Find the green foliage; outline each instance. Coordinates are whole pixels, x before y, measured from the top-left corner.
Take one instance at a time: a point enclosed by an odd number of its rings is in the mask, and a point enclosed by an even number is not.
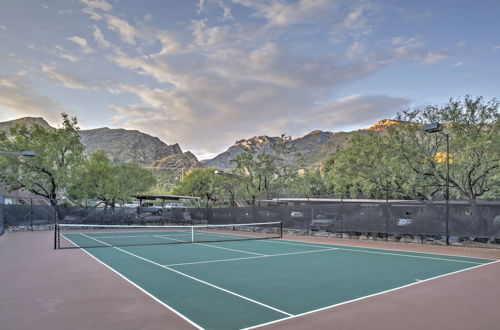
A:
[[[442,122],[445,132],[450,134],[450,175],[451,195],[458,198],[473,200],[480,197],[487,197],[498,192],[500,164],[499,150],[500,140],[500,126],[499,103],[494,99],[487,102],[480,97],[474,98],[468,96],[461,100],[451,100],[443,107],[429,106],[425,108],[402,112],[395,118],[402,123],[388,127],[388,134],[370,134],[353,138],[349,146],[331,158],[327,165],[328,178],[336,185],[336,192],[353,195],[363,194],[368,197],[382,197],[424,199],[430,199],[438,192],[443,193],[446,180],[446,137],[437,133],[431,134],[423,131],[423,124],[433,122]]]
[[[9,189],[13,190],[24,188],[35,194],[49,199],[52,205],[56,205],[59,197],[63,195],[69,181],[72,170],[80,164],[83,159],[84,147],[80,142],[78,122],[76,118],[71,118],[63,112],[62,117],[62,125],[56,129],[47,128],[37,124],[33,125],[29,128],[24,125],[18,124],[11,128],[10,133],[12,138],[8,139],[5,134],[0,134],[0,151],[19,151],[26,150],[35,151],[36,157],[32,158],[4,155],[0,159],[0,180],[6,183]]]
[[[115,166],[113,166],[103,150],[97,150],[90,155],[89,159],[82,163],[74,172],[74,177],[72,184],[68,190],[70,198],[77,200],[94,199],[102,201],[107,205],[113,205],[117,201],[126,201],[131,199],[133,195],[148,191],[156,182],[155,178],[149,170],[142,168],[138,165],[133,163],[127,163]]]
[[[227,178],[220,175],[215,174],[216,168],[198,168],[190,171],[184,176],[174,188],[172,192],[174,194],[198,197],[204,199],[206,203],[213,202],[219,199],[224,199],[224,187],[227,183]]]
[[[300,159],[300,156],[293,145],[288,143],[292,137],[282,135],[279,141],[272,145],[270,149],[258,149],[251,147],[231,160],[232,168],[232,173],[241,178],[241,193],[244,198],[254,200],[257,198],[269,198],[286,190],[287,184],[294,181],[298,176],[298,171],[303,162],[298,161],[292,162],[287,159]]]

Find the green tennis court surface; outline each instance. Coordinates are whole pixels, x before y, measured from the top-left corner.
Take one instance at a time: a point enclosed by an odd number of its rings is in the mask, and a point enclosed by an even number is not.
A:
[[[85,251],[198,328],[211,329],[236,329],[249,328],[295,316],[427,280],[436,277],[494,262],[495,260],[420,253],[290,241],[279,239],[213,242],[166,245],[133,246],[89,248]],[[116,235],[110,236],[106,233],[75,233],[64,233],[62,238],[83,246],[91,239],[105,245],[114,243],[105,240],[117,240]],[[124,232],[122,239],[133,235]]]

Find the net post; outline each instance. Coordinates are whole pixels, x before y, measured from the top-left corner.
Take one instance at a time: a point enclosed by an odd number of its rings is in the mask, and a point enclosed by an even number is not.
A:
[[[191,226],[191,242],[194,243],[194,226]]]
[[[54,227],[54,247],[55,251],[57,249],[57,245],[58,231],[58,224],[55,224]]]
[[[283,238],[283,222],[280,222],[280,236],[279,234],[280,238]]]

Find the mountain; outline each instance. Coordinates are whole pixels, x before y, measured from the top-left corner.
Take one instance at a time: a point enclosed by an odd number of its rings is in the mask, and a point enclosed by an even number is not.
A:
[[[172,155],[182,155],[183,153],[181,148],[178,144],[168,145],[158,138],[136,130],[116,129],[105,128],[100,128],[80,131],[81,141],[85,147],[88,154],[98,149],[104,150],[113,163],[118,163],[133,162],[143,166],[148,166],[156,161]],[[42,118],[38,117],[26,117],[18,119],[4,122],[0,122],[0,131],[9,131],[10,127],[17,123],[25,124],[29,126],[37,124],[50,128],[52,127]]]
[[[90,153],[98,149],[104,150],[112,162],[117,163],[133,162],[143,166],[147,166],[159,159],[175,154],[182,154],[182,150],[178,144],[168,145],[158,138],[136,130],[116,129],[112,129],[106,127],[88,130],[82,130],[80,133],[82,144],[86,147],[86,151]]]
[[[10,128],[14,126],[16,124],[23,124],[27,126],[27,127],[31,127],[33,124],[37,124],[46,127],[51,127],[43,118],[39,117],[24,117],[18,119],[2,122],[0,122],[0,131],[5,131],[9,137],[10,133]]]
[[[170,191],[175,185],[179,179],[183,177],[188,170],[201,167],[201,163],[197,159],[195,155],[188,151],[181,154],[173,154],[153,162],[148,168],[153,171],[157,179],[157,188],[164,191]]]
[[[384,119],[373,124],[369,128],[348,132],[326,132],[318,130],[314,130],[302,137],[290,140],[288,143],[294,146],[295,150],[299,152],[307,167],[320,165],[325,159],[334,154],[347,145],[350,139],[356,135],[365,134],[370,131],[374,131],[380,134],[385,134],[387,127],[400,123],[396,121]],[[225,170],[229,169],[231,165],[231,160],[244,151],[251,147],[268,152],[272,149],[272,145],[279,141],[280,137],[258,136],[247,139],[243,139],[238,141],[224,152],[211,159],[202,161],[202,167],[216,167]],[[288,160],[293,161],[293,155]]]

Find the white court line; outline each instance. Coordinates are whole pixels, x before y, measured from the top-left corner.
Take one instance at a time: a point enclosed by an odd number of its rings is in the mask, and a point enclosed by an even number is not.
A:
[[[192,243],[194,244],[209,247],[216,248],[238,252],[256,255],[261,256],[268,256],[264,254],[247,251],[234,249],[222,247],[211,245],[199,243]],[[169,236],[158,235],[159,238],[161,238],[178,241],[181,242],[186,242],[180,240],[168,237]]]
[[[222,247],[214,245],[205,244],[199,243],[195,243],[195,244],[208,247],[216,248],[233,251],[240,252],[244,253],[257,255],[265,257],[269,255],[253,252],[247,251],[235,249]]]
[[[203,330],[204,328],[194,322],[161,300],[135,283],[124,275],[119,272],[107,264],[84,249],[80,249],[101,264],[103,265],[119,276],[154,300],[183,319],[187,322],[192,325],[198,329]],[[62,235],[70,242],[77,247],[80,247],[70,239]]]
[[[137,238],[142,237],[140,238],[149,237],[153,237],[160,236],[157,234],[150,234],[148,235],[127,235],[107,236],[99,236],[96,238],[109,239],[114,239],[119,238],[117,239],[126,238]],[[173,235],[165,235],[161,234],[161,236],[180,236],[190,234],[186,232],[187,233],[181,233]],[[84,234],[80,232],[76,233],[73,234]],[[95,233],[87,233],[90,234],[97,234]],[[107,232],[108,234],[110,233],[108,232]]]
[[[399,256],[404,257],[417,258],[433,260],[447,261],[454,262],[465,263],[476,264],[480,265],[485,263],[469,261],[452,259],[432,257],[421,256],[415,255],[402,254],[394,253],[382,252],[363,250],[353,249],[341,247],[342,248],[337,248],[340,250],[358,252],[362,253],[366,253],[386,255]],[[297,245],[304,245],[302,244],[295,244],[286,242],[278,241],[266,241],[269,242],[282,244]],[[411,252],[409,251],[400,251],[403,252]],[[422,252],[423,255],[426,252]],[[417,253],[421,253],[419,252],[414,252]]]
[[[70,231],[68,232],[61,233],[61,235],[73,235],[84,234],[81,232],[77,232]],[[107,234],[114,233],[111,231],[98,231],[94,232],[89,232],[89,234]],[[184,234],[191,234],[191,232],[189,231],[175,231],[175,234],[171,235],[174,236]],[[144,231],[128,231],[127,233],[129,234],[142,233],[148,233]],[[159,231],[155,233],[161,233],[161,231]],[[120,237],[127,237],[125,236],[119,236]],[[168,236],[166,233],[165,236]],[[118,236],[114,236],[114,237],[118,237]]]
[[[330,246],[332,245],[346,247],[355,247],[375,250],[390,251],[402,252],[427,254],[431,255],[446,256],[464,258],[478,259],[478,260],[497,261],[497,259],[478,257],[465,256],[452,254],[443,253],[427,252],[422,252],[394,249],[385,248],[371,247],[354,246],[335,243],[323,243],[309,242],[297,240],[282,240],[278,241],[270,240],[270,241],[278,243],[279,242],[283,244],[300,245],[304,245],[313,247]],[[306,244],[294,244],[290,242],[300,242]]]
[[[423,280],[391,289],[365,296],[332,305],[313,310],[299,314],[284,318],[257,325],[242,329],[243,330],[249,330],[280,322],[287,320],[296,318],[317,312],[336,307],[354,302],[376,296],[395,291],[405,288],[420,284],[425,282],[459,273],[473,269],[477,268],[482,267],[500,262],[500,260],[492,262],[470,267],[468,268],[445,274],[433,277]]]
[[[117,247],[113,247],[106,243],[99,240],[83,234],[81,234],[96,241],[102,244],[105,244],[124,253],[128,254],[142,260],[150,263],[178,274],[198,282],[230,294],[240,298],[259,305],[275,311],[282,314],[289,316],[293,316],[294,315],[271,306],[236,293],[213,284],[202,280],[179,271],[169,267],[165,266],[143,257],[137,255],[130,252]]]
[[[330,249],[315,250],[309,251],[294,252],[277,254],[267,255],[248,257],[235,258],[227,259],[220,259],[205,261],[193,262],[183,263],[173,264],[163,265],[168,267],[177,266],[200,264],[213,263],[220,262],[235,261],[240,260],[255,259],[272,257],[285,256],[291,255],[302,254],[321,252],[327,251],[338,250],[337,248],[332,248]]]

